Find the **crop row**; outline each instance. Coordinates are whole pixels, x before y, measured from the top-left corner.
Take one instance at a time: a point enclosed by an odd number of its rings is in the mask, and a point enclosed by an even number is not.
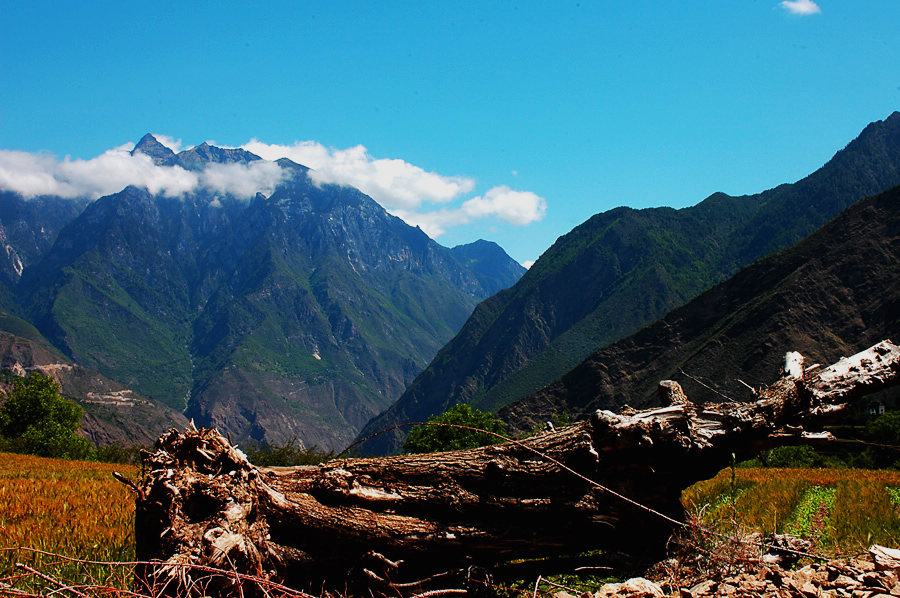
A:
[[[683,501],[688,509],[700,515],[701,521],[724,533],[739,531],[759,531],[763,533],[793,533],[813,540],[814,548],[824,554],[852,554],[862,552],[874,543],[898,546],[900,534],[900,472],[892,471],[848,469],[774,469],[736,469],[733,483],[730,470],[724,471],[714,478],[697,484],[684,492]]]

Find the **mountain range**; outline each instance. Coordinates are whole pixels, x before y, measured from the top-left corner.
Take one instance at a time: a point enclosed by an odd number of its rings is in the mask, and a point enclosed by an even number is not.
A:
[[[802,180],[750,196],[713,195],[689,208],[615,209],[595,215],[559,239],[527,272],[497,245],[484,241],[447,249],[390,214],[356,188],[317,183],[308,168],[285,159],[270,163],[247,151],[204,144],[176,153],[148,134],[133,148],[132,155],[174,173],[223,174],[223,168],[261,168],[278,175],[271,186],[238,195],[210,183],[174,193],[133,186],[97,199],[0,194],[0,366],[17,370],[37,369],[53,374],[86,409],[86,434],[97,442],[145,443],[165,427],[188,421],[218,428],[240,442],[280,443],[296,437],[305,445],[335,450],[399,423],[419,421],[460,401],[497,411],[518,431],[563,412],[577,417],[597,408],[652,404],[659,378],[677,377],[693,399],[749,395],[746,387],[769,382],[785,349],[798,349],[817,359],[833,360],[835,352],[850,351],[897,328],[896,190],[853,204],[900,184],[900,112],[872,124],[817,171]],[[397,451],[404,433],[395,431],[370,438],[360,448],[364,454]],[[820,232],[795,245],[850,206],[854,206]]]
[[[692,402],[752,399],[750,388],[761,388],[778,378],[786,351],[800,351],[807,359],[807,365],[832,363],[886,338],[900,339],[900,186],[855,204],[830,223],[790,249],[758,261],[637,333],[600,349],[560,379],[529,396],[503,408],[500,413],[515,431],[524,431],[563,413],[579,419],[598,409],[616,410],[627,404],[638,409],[658,404],[657,381],[664,379],[677,379]]]
[[[6,191],[0,218],[8,249],[0,261],[3,311],[34,326],[41,337],[68,360],[98,373],[203,425],[216,426],[239,441],[282,442],[295,437],[307,445],[342,449],[371,417],[393,402],[446,341],[454,335],[479,301],[516,281],[525,270],[493,243],[481,242],[449,250],[390,214],[365,194],[351,187],[315,184],[305,167],[283,159],[267,166],[280,169],[281,179],[271,192],[246,199],[206,186],[173,196],[133,186],[92,201],[45,197],[28,199]],[[133,149],[158,165],[198,172],[215,164],[256,164],[261,158],[245,150],[220,148],[206,144],[176,153],[146,134]]]
[[[595,215],[558,240],[515,285],[480,303],[463,327],[391,407],[367,424],[359,435],[360,440],[376,435],[359,446],[363,453],[388,453],[398,449],[406,433],[400,430],[377,434],[399,423],[424,419],[462,401],[493,411],[537,391],[561,377],[596,350],[634,333],[760,258],[793,245],[858,200],[900,184],[900,113],[895,112],[883,121],[874,122],[819,170],[796,183],[783,185],[755,195],[734,197],[718,192],[689,208],[615,209]]]

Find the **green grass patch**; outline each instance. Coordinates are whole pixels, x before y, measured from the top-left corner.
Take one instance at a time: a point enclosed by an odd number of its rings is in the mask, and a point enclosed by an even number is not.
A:
[[[723,533],[729,533],[737,523],[745,530],[765,533],[793,533],[812,540],[816,549],[827,555],[863,553],[871,544],[897,545],[900,540],[900,472],[891,470],[759,468],[736,470],[734,491],[731,484],[731,470],[724,470],[715,477],[688,488],[682,495],[682,502],[690,512],[699,513],[703,523]],[[730,497],[735,492],[735,512],[730,510]]]

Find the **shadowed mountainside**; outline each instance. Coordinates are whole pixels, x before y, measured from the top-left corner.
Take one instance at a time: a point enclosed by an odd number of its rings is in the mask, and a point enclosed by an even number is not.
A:
[[[677,379],[692,402],[719,401],[723,395],[741,400],[753,398],[743,382],[757,389],[779,373],[786,351],[799,350],[811,363],[828,363],[854,353],[882,339],[900,337],[900,186],[851,206],[836,219],[794,247],[758,261],[640,332],[599,350],[559,380],[533,394],[502,409],[499,415],[516,430],[523,431],[564,412],[580,419],[597,409],[615,410],[626,404],[639,408],[658,405],[656,384],[663,379]]]
[[[900,184],[900,113],[895,112],[883,121],[874,122],[824,166],[798,183],[783,185],[757,195],[736,197],[717,192],[695,206],[678,210],[667,208],[636,210],[624,207],[597,214],[557,241],[514,286],[480,303],[459,333],[437,355],[394,405],[369,423],[357,438],[364,438],[402,422],[420,421],[456,403],[467,402],[481,408],[494,410],[535,391],[567,372],[593,351],[634,332],[730,276],[742,266],[772,252],[794,244],[859,199]],[[362,452],[380,454],[398,450],[406,432],[397,430],[376,437],[361,445]]]

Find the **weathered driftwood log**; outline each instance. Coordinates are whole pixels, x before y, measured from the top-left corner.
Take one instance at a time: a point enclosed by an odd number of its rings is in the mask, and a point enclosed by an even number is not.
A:
[[[218,432],[207,430],[170,431],[159,440],[156,452],[145,456],[146,473],[141,483],[136,520],[138,558],[165,561],[139,573],[150,583],[189,583],[194,575],[186,566],[199,563],[320,591],[322,581],[343,583],[351,569],[370,582],[388,584],[393,593],[410,594],[415,586],[401,586],[401,581],[474,565],[492,566],[513,559],[577,553],[598,548],[646,556],[657,556],[674,524],[684,516],[679,500],[682,489],[715,473],[737,453],[738,458],[775,445],[829,437],[816,426],[839,414],[854,397],[900,379],[900,348],[886,341],[828,368],[806,368],[792,356],[782,379],[760,393],[757,402],[693,405],[675,385],[666,383],[661,391],[670,398],[666,407],[625,414],[597,411],[590,420],[519,441],[467,451],[379,458],[339,459],[315,467],[256,468]]]

